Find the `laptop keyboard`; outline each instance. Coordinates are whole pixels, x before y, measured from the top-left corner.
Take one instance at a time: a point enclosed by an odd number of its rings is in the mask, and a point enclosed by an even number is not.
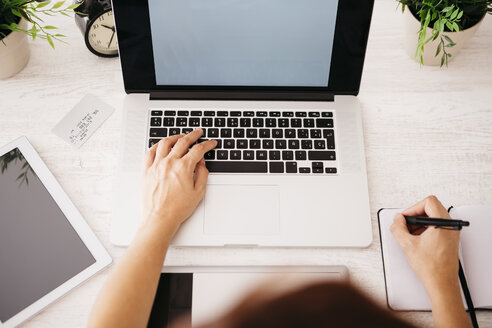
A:
[[[190,132],[197,128],[202,128],[204,132],[203,137],[197,142],[202,142],[209,139],[216,139],[218,144],[215,149],[205,154],[206,165],[210,172],[223,173],[299,174],[337,174],[335,145],[334,114],[330,111],[243,111],[207,110],[170,110],[150,109],[150,124],[148,144],[149,148],[163,138],[177,134]]]

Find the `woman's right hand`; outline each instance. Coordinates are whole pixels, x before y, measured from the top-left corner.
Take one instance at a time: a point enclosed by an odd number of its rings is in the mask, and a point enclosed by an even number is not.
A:
[[[451,286],[455,287],[458,283],[459,257],[459,242],[460,232],[456,230],[438,229],[431,227],[426,228],[417,235],[410,232],[406,223],[404,216],[423,216],[439,218],[450,218],[449,214],[439,200],[434,196],[429,196],[401,213],[396,215],[393,223],[390,229],[394,236],[401,246],[407,257],[407,259],[413,270],[422,282],[429,293],[432,293],[434,289],[444,286]]]

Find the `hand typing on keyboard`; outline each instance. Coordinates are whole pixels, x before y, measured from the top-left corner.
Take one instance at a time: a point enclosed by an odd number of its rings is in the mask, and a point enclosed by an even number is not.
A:
[[[176,135],[163,139],[151,147],[145,157],[145,163],[143,196],[145,221],[158,226],[164,226],[171,227],[174,232],[178,229],[182,222],[190,216],[204,196],[209,172],[205,165],[204,154],[213,149],[218,143],[214,140],[210,140],[195,144],[204,132],[200,128],[186,135]]]

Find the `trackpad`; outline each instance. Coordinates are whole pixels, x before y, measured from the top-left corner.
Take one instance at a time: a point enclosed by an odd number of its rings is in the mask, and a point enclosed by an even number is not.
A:
[[[205,209],[204,234],[250,235],[270,235],[279,233],[279,190],[278,186],[233,185],[208,185],[205,200]]]

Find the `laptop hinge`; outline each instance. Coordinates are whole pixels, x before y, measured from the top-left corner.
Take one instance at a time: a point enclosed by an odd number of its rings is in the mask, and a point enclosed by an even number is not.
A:
[[[325,92],[309,91],[311,92],[299,92],[293,91],[289,92],[285,91],[267,91],[263,92],[251,91],[175,91],[164,91],[154,91],[150,92],[150,100],[240,100],[273,101],[334,101],[334,94]]]

